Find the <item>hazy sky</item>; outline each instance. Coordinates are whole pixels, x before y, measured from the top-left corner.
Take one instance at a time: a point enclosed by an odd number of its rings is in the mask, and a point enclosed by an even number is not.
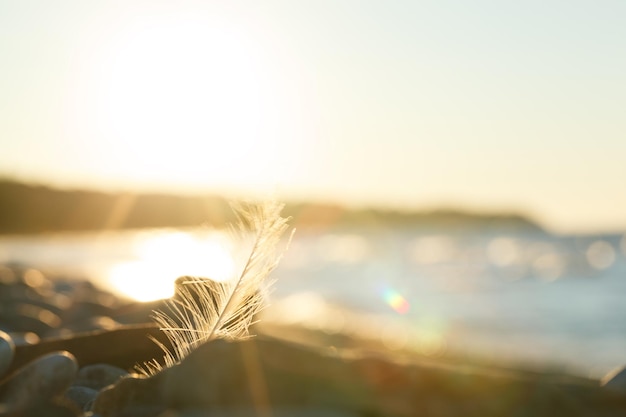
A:
[[[511,209],[527,213],[557,230],[626,229],[626,1],[465,1],[227,1],[0,1],[0,174],[68,186],[95,186],[113,189],[140,187],[172,191],[209,190],[239,193],[275,191],[282,198],[315,199],[381,207],[433,208],[441,205],[494,210]]]

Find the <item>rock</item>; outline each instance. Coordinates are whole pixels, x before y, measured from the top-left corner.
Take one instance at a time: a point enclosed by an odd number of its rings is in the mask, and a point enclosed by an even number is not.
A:
[[[204,408],[208,406],[219,407],[246,406],[251,404],[252,398],[246,387],[246,377],[244,365],[239,352],[232,349],[230,344],[222,340],[216,340],[194,352],[185,359],[181,364],[168,369],[167,372],[162,373],[162,390],[165,402],[174,406],[187,406]],[[197,353],[206,352],[207,347],[211,348],[211,355],[214,359],[209,367],[199,366],[199,356],[208,357]],[[203,388],[187,383],[181,383],[186,378],[203,381],[207,388],[200,399],[199,391]]]
[[[40,402],[31,404],[27,408],[17,411],[13,410],[8,414],[0,414],[3,417],[84,417],[83,413],[71,404],[60,404],[53,402]]]
[[[41,336],[46,332],[58,327],[61,323],[60,314],[70,306],[71,300],[66,296],[55,294],[51,289],[51,281],[40,272],[34,269],[28,269],[22,272],[14,272],[8,269],[13,275],[7,275],[6,269],[4,273],[5,277],[0,280],[0,323],[7,331],[22,332],[34,332]]]
[[[149,411],[151,416],[157,416],[166,409],[162,402],[160,391],[160,387],[161,381],[158,373],[155,377],[147,378],[132,374],[121,379],[114,385],[104,389],[99,393],[94,402],[92,408],[93,412],[101,415],[105,417],[123,415],[144,415]]]
[[[178,365],[169,368],[149,378],[126,378],[101,392],[94,403],[93,410],[106,417],[150,406],[159,406],[163,409],[232,410],[252,410],[259,406],[287,409],[329,409],[348,413],[352,410],[366,411],[373,409],[376,400],[371,394],[371,389],[361,375],[356,375],[353,361],[329,356],[298,346],[255,339],[255,342],[231,342],[216,340],[201,346]],[[405,401],[410,401],[410,395]]]
[[[607,389],[612,390],[610,391],[626,394],[626,365],[625,367],[617,368],[606,375],[601,379],[601,385]]]
[[[379,355],[360,355],[344,352],[331,353],[264,337],[258,337],[247,341],[231,342],[215,340],[200,346],[179,364],[166,369],[149,378],[126,378],[100,392],[94,403],[93,411],[105,417],[127,415],[141,411],[142,415],[160,409],[183,413],[194,410],[201,415],[220,415],[217,411],[224,410],[227,416],[238,410],[260,410],[273,414],[277,410],[332,410],[339,415],[356,415],[411,417],[417,415],[469,417],[527,415],[542,417],[567,415],[588,417],[626,415],[626,399],[598,386],[592,381],[581,381],[563,376],[543,375],[502,370],[427,364]]]
[[[69,330],[73,334],[88,333],[97,331],[108,330],[113,330],[120,327],[122,325],[111,318],[106,316],[95,316],[91,317],[87,316],[88,318],[84,320],[73,322],[68,324],[65,330]],[[54,333],[49,334],[54,336]]]
[[[64,397],[68,400],[74,405],[81,410],[88,411],[93,401],[96,398],[98,391],[94,389],[83,386],[71,386],[64,392]]]
[[[111,317],[118,322],[122,324],[129,324],[152,323],[153,321],[152,317],[155,310],[163,310],[167,305],[166,300],[158,300],[150,302],[132,302],[117,309]]]
[[[8,324],[11,331],[24,332],[32,331],[40,336],[51,330],[60,326],[61,320],[59,316],[47,309],[31,303],[10,300],[8,301],[2,301],[0,311],[3,321]]]
[[[71,323],[65,327],[53,329],[43,335],[46,338],[67,338],[82,333],[91,333],[103,330],[113,330],[121,327],[121,324],[117,322],[110,317],[102,316],[94,316],[82,321]]]
[[[307,408],[287,408],[280,407],[272,409],[271,412],[264,413],[254,408],[234,407],[236,408],[218,409],[212,409],[208,411],[205,409],[187,409],[178,411],[169,409],[157,417],[252,417],[266,415],[274,417],[358,417],[361,415],[356,412],[347,412],[324,408],[317,407]]]
[[[20,272],[19,277],[24,284],[31,288],[38,289],[51,289],[52,285],[51,281],[40,271],[33,268],[29,268]]]
[[[63,393],[75,378],[78,370],[78,365],[73,355],[64,351],[49,354],[34,360],[16,372],[0,386],[0,403],[4,403],[9,410],[21,410],[38,403],[42,403]]]
[[[17,277],[15,271],[7,266],[3,265],[0,265],[0,286],[8,286],[13,285],[16,281],[17,283]]]
[[[130,374],[123,369],[107,364],[96,364],[83,367],[79,371],[76,379],[73,383],[73,385],[87,387],[98,391],[107,386],[113,384],[123,377],[124,377]]]
[[[93,299],[87,300],[74,300],[71,308],[65,311],[64,318],[66,323],[70,324],[83,322],[86,318],[100,316],[110,317],[116,311],[108,305],[100,304],[99,300],[102,298],[103,302],[108,303],[110,302],[106,296],[98,297],[94,296]]]
[[[32,332],[8,332],[13,341],[16,347],[16,352],[23,346],[32,346],[37,344],[41,341],[40,337],[36,334]]]
[[[0,380],[5,372],[9,367],[13,359],[15,348],[15,346],[12,339],[7,333],[0,331]]]

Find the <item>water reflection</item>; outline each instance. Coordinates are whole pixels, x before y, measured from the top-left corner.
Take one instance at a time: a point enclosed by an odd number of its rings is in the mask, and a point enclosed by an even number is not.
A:
[[[487,245],[487,256],[490,262],[499,267],[504,267],[521,262],[521,251],[518,242],[511,238],[499,237],[494,239]]]
[[[356,234],[328,234],[320,238],[318,247],[319,247],[320,256],[323,261],[330,262],[348,264],[354,264],[365,260],[369,253],[369,246],[365,238]]]
[[[623,234],[555,236],[539,232],[507,232],[446,233],[428,230],[396,230],[374,231],[354,229],[322,233],[298,232],[279,267],[272,275],[276,280],[264,321],[303,325],[329,333],[352,332],[365,335],[395,349],[409,348],[433,356],[449,352],[464,351],[496,357],[514,357],[532,361],[550,359],[603,373],[623,363],[623,347],[626,342],[626,309],[623,300],[626,289],[626,238]],[[83,272],[97,284],[138,300],[147,300],[170,296],[174,281],[180,275],[196,275],[221,280],[232,276],[240,267],[239,249],[226,233],[220,231],[159,229],[101,233],[0,238],[0,262],[16,262],[48,269],[71,266]],[[33,271],[25,278],[35,283],[42,278]],[[0,281],[11,279],[0,270]]]
[[[134,242],[134,258],[128,261],[113,264],[108,273],[108,284],[112,286],[115,291],[138,301],[148,301],[169,297],[173,294],[174,288],[173,283],[176,278],[182,275],[209,277],[217,281],[229,279],[234,274],[234,261],[226,245],[225,237],[222,233],[200,234],[195,234],[188,232],[157,232],[145,235]]]
[[[442,263],[450,260],[454,258],[456,254],[456,248],[455,243],[452,238],[441,235],[435,235],[431,236],[426,236],[415,238],[411,244],[409,250],[413,261],[419,264],[425,265]]]

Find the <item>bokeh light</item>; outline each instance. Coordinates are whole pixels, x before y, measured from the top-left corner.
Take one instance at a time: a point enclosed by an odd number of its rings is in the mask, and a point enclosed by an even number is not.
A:
[[[598,240],[590,244],[586,252],[586,256],[588,261],[591,266],[595,268],[600,270],[609,268],[614,262],[616,258],[616,254],[615,250],[610,243],[602,240]]]

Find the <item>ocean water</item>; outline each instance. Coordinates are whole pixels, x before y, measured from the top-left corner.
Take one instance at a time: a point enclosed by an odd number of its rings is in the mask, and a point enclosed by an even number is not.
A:
[[[331,333],[355,331],[380,340],[390,348],[410,348],[432,357],[449,353],[542,366],[551,365],[570,373],[598,378],[615,368],[626,364],[626,235],[557,236],[538,231],[455,233],[431,230],[391,229],[312,232],[298,231],[273,276],[276,281],[265,316],[267,320],[301,324]],[[245,254],[228,235],[220,231],[201,229],[185,230],[156,229],[113,232],[0,237],[0,263],[16,262],[54,272],[85,277],[123,296],[141,300],[157,299],[171,295],[173,280],[182,275],[198,275],[224,280],[236,273]]]

